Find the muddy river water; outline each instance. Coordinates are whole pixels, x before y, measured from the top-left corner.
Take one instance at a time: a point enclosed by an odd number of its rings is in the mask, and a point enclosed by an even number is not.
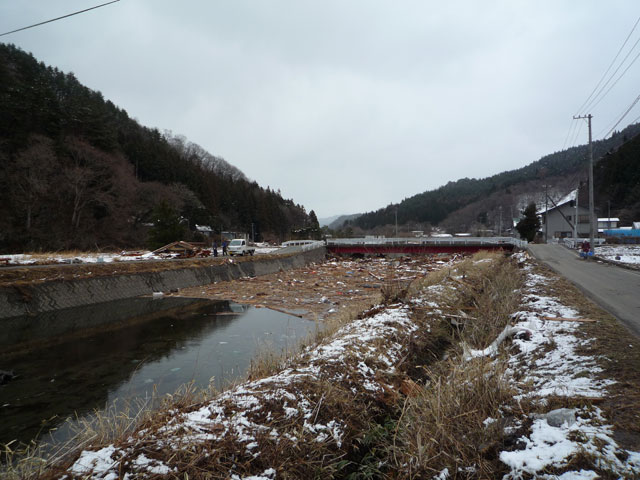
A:
[[[88,336],[73,336],[62,342],[8,355],[0,351],[0,370],[13,372],[16,376],[0,388],[0,445],[15,440],[27,442],[37,437],[49,441],[51,436],[56,441],[66,440],[70,435],[68,416],[90,416],[93,411],[107,408],[122,409],[133,400],[173,393],[183,384],[191,382],[198,388],[214,387],[220,389],[230,382],[244,376],[252,359],[260,351],[292,348],[316,327],[313,322],[264,308],[249,307],[230,302],[167,298],[159,300],[136,299],[101,305],[98,310],[86,311],[84,315],[92,315],[99,310],[101,316],[108,316],[110,311],[136,311],[139,317],[125,321],[120,328],[97,332]],[[83,311],[75,309],[67,315],[75,321],[83,316]],[[154,313],[151,318],[140,315],[147,305],[153,306]]]

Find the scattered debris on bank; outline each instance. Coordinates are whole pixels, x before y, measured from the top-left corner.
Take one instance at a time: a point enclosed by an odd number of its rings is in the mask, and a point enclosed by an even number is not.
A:
[[[227,290],[236,290],[237,300],[270,303],[279,299],[308,298],[311,303],[286,302],[286,309],[319,304],[322,310],[308,309],[321,317],[342,304],[323,304],[331,285],[341,293],[333,298],[355,297],[358,282],[370,284],[377,278],[386,301],[362,313],[359,317],[309,340],[299,355],[284,361],[272,358],[247,381],[202,402],[176,401],[149,417],[132,432],[108,443],[86,447],[64,466],[50,468],[38,478],[94,479],[173,478],[230,478],[236,480],[273,480],[279,478],[502,478],[508,480],[532,478],[555,479],[635,478],[640,475],[640,424],[638,420],[640,397],[640,343],[627,337],[608,316],[586,302],[576,305],[581,299],[549,272],[540,270],[525,253],[506,259],[499,255],[478,254],[470,259],[446,262],[403,260],[388,264],[383,261],[333,262],[279,274],[264,284],[252,279],[226,283]],[[198,292],[218,296],[222,283]],[[283,285],[269,289],[269,295],[258,295],[272,284]]]
[[[270,308],[313,320],[320,320],[340,312],[343,309],[358,304],[365,308],[378,301],[382,290],[391,289],[403,290],[413,281],[441,267],[459,256],[440,255],[435,257],[403,257],[395,259],[380,258],[353,260],[342,260],[334,259],[327,262],[310,264],[305,268],[279,272],[258,277],[247,277],[230,281],[183,289],[177,295],[181,296],[209,298],[216,300],[231,300],[238,303]]]

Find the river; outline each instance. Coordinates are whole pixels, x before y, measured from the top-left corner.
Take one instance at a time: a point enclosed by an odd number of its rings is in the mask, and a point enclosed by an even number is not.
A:
[[[141,399],[173,393],[182,385],[193,381],[195,388],[204,389],[212,386],[219,390],[232,381],[243,377],[255,355],[262,350],[293,349],[315,326],[313,322],[264,308],[259,309],[228,302],[215,302],[206,300],[169,298],[157,300],[139,298],[112,302],[88,308],[56,313],[56,320],[77,326],[80,319],[85,318],[88,325],[97,315],[108,319],[110,310],[120,328],[101,328],[89,335],[75,328],[72,333],[55,334],[64,340],[41,343],[25,352],[0,353],[0,370],[13,371],[16,377],[0,388],[0,444],[12,441],[28,442],[37,438],[57,442],[67,440],[75,422],[64,422],[69,416],[88,417],[94,410],[103,411],[107,408],[121,410]],[[59,327],[52,328],[52,317],[42,318],[29,317],[22,320],[38,327],[31,335],[41,341],[41,330],[59,331]],[[4,337],[12,341],[14,333],[5,330]],[[127,311],[136,312],[134,317],[125,315]],[[13,324],[22,324],[14,318]],[[22,338],[28,337],[23,329]]]

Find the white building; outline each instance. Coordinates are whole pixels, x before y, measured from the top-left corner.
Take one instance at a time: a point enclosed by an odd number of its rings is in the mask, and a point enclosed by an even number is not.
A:
[[[588,237],[590,233],[589,218],[589,209],[576,203],[578,189],[576,189],[558,201],[546,211],[544,210],[538,212],[541,216],[543,238],[553,239],[576,237],[581,238]]]
[[[598,218],[597,223],[598,233],[603,233],[604,230],[610,229],[614,229],[618,228],[619,218]]]
[[[213,233],[213,229],[209,226],[203,225],[197,225],[196,223],[196,231],[203,235],[207,237],[211,237]]]

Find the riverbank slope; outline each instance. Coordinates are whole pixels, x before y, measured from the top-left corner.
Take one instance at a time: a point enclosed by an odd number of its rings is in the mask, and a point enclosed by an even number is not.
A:
[[[249,380],[221,394],[197,401],[193,396],[173,399],[164,410],[149,415],[130,432],[86,446],[59,464],[38,473],[39,478],[202,478],[383,478],[523,478],[555,478],[571,472],[573,478],[633,478],[640,473],[640,433],[638,426],[640,346],[610,317],[550,271],[536,265],[522,253],[512,260],[487,255],[445,265],[413,282],[409,289],[386,288],[383,302],[309,341],[296,357],[272,359],[253,370]]]

